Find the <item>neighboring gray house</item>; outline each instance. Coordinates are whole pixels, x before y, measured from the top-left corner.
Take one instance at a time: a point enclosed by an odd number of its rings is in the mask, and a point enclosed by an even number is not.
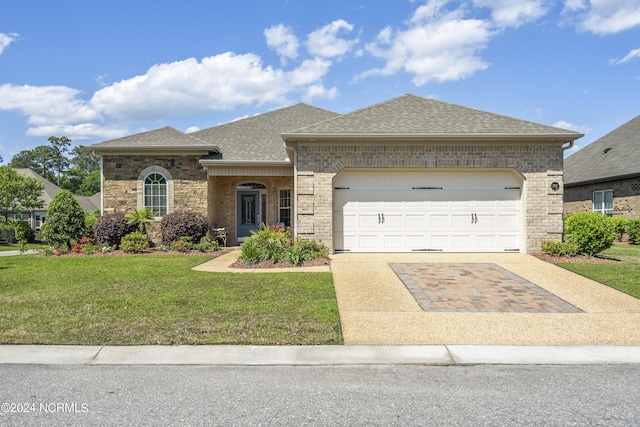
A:
[[[633,219],[640,218],[640,116],[638,116],[573,154],[565,160],[565,216],[578,212],[599,212],[612,216]]]
[[[29,222],[32,228],[39,230],[45,219],[48,206],[51,201],[61,189],[61,188],[47,180],[39,174],[28,168],[16,168],[17,172],[26,177],[34,178],[44,184],[44,191],[40,198],[44,203],[43,208],[34,210],[29,212],[23,212],[19,214],[10,214],[9,217],[21,219]],[[99,193],[89,197],[76,195],[75,197],[85,212],[97,210],[100,210],[100,204],[101,194]]]
[[[563,151],[583,134],[411,95],[406,95],[343,115],[301,104],[188,134],[169,127],[92,145],[93,150],[102,157],[103,212],[125,211],[148,207],[162,214],[176,210],[188,209],[206,213],[212,226],[226,227],[230,244],[240,242],[262,223],[285,223],[298,236],[322,241],[334,251],[375,252],[448,251],[467,252],[538,251],[542,240],[562,238],[562,217]]]

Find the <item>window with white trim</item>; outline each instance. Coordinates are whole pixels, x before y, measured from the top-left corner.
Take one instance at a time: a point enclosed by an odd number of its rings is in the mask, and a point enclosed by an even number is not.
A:
[[[279,195],[279,222],[283,223],[285,227],[290,227],[291,223],[291,189],[286,189],[284,190],[280,190]]]
[[[612,217],[613,211],[613,190],[600,190],[598,191],[594,191],[592,196],[593,198],[593,212],[605,214]]]
[[[167,181],[165,177],[160,173],[154,172],[147,176],[144,181],[143,192],[143,207],[154,211],[155,215],[160,217],[166,215],[168,210]]]

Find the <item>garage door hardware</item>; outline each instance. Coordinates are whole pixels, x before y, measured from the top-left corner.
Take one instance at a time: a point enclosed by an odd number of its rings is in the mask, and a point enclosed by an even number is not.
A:
[[[473,224],[477,224],[478,220],[477,218],[477,214],[471,213],[471,223]]]
[[[383,213],[379,213],[378,216],[378,224],[382,223],[383,225],[385,221],[384,217],[384,214]]]
[[[505,190],[519,190],[522,188],[520,187],[505,187]]]
[[[413,190],[441,190],[444,188],[442,187],[412,187]]]
[[[351,188],[349,187],[334,187],[334,190],[348,190]]]

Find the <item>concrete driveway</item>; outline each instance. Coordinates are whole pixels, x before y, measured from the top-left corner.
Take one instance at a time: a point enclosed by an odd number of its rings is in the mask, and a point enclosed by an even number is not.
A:
[[[530,256],[519,254],[451,254],[435,253],[395,254],[344,254],[333,255],[331,264],[345,343],[352,345],[414,345],[447,344],[504,345],[640,345],[640,300]],[[446,282],[439,287],[454,295],[415,299],[425,288],[419,286],[437,275]],[[469,291],[469,286],[488,289],[488,293]],[[503,287],[498,293],[489,290],[497,284]],[[521,296],[533,292],[532,296]]]

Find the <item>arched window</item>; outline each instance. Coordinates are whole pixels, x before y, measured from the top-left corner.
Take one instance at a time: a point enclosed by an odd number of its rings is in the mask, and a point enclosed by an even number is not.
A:
[[[166,215],[168,210],[167,183],[167,179],[160,173],[155,172],[150,174],[144,179],[143,196],[143,207],[153,210],[157,216],[162,216]]]

